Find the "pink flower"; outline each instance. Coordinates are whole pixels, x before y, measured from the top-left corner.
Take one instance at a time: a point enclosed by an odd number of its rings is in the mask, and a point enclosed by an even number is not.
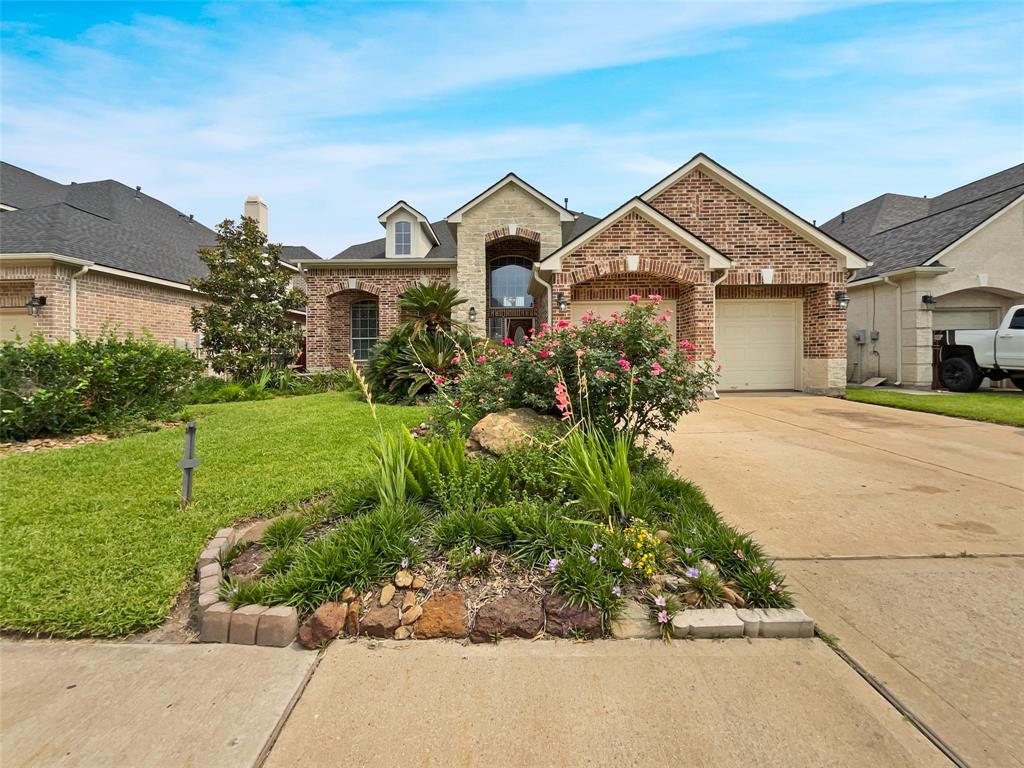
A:
[[[543,349],[539,351],[539,353],[540,357],[544,358],[549,356],[552,354],[549,350],[545,349]]]
[[[666,598],[663,596],[657,596],[655,599],[655,604],[660,607],[666,607]]]
[[[770,582],[769,585],[769,589],[774,592],[778,590],[778,586],[774,582]]]
[[[635,294],[631,294],[629,297],[630,302],[634,304],[635,304],[639,301],[641,297],[639,295]]]
[[[653,361],[651,368],[651,372],[653,376],[657,376],[661,374],[664,370],[664,369],[657,361]]]
[[[510,346],[514,345],[514,340],[508,337],[506,337],[502,339],[502,344],[506,346]]]
[[[508,372],[504,374],[505,379],[511,379],[513,376],[514,375],[510,372]]]
[[[599,378],[603,378],[606,374],[607,373],[603,370],[599,369],[595,372],[596,377]]]
[[[557,324],[558,328],[564,328],[569,326],[571,324],[567,321],[563,320],[559,320]]]
[[[625,371],[630,371],[632,366],[630,362],[623,358],[617,361],[617,364]]]
[[[668,623],[669,619],[667,611],[663,610],[657,614],[657,619],[660,624],[664,624]]]
[[[452,364],[457,365],[461,362],[461,358],[458,356],[454,356],[452,359]]]
[[[561,421],[568,420],[571,416],[571,407],[569,398],[565,386],[563,382],[558,382],[554,388],[556,406],[562,414]]]
[[[485,362],[487,358],[483,355],[481,355],[476,358],[476,362],[481,364]]]
[[[584,356],[585,352],[584,350],[580,349],[576,351],[576,354],[577,358],[581,358]]]
[[[688,340],[684,339],[679,341],[678,346],[682,349],[691,351],[696,349],[696,346]]]
[[[454,400],[453,407],[457,408],[461,405],[461,401],[457,401],[459,400],[455,401]]]
[[[632,561],[628,557],[622,560],[622,566],[627,569],[632,567]]]
[[[651,294],[647,296],[649,300],[656,303],[661,301],[663,297],[659,294]]]
[[[663,314],[659,317],[659,321],[664,323],[669,321],[669,316],[666,312],[665,314]]]
[[[751,569],[754,574],[760,574],[762,570],[760,566],[756,565]]]
[[[442,376],[436,376],[434,380],[436,384],[442,384],[446,381],[445,380]]]

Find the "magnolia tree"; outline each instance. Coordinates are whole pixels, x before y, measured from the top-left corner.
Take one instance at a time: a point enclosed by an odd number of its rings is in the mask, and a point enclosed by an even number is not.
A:
[[[626,308],[604,320],[587,313],[577,327],[561,320],[555,327],[546,324],[519,347],[506,337],[501,345],[483,344],[457,358],[453,376],[438,379],[440,406],[462,420],[472,423],[487,413],[505,408],[525,406],[572,421],[583,420],[606,434],[623,430],[646,442],[656,434],[671,429],[681,415],[694,411],[715,385],[716,368],[712,360],[697,356],[695,346],[686,339],[674,344],[667,329],[673,319],[656,294],[644,301],[634,294]]]
[[[218,226],[217,247],[199,249],[199,255],[209,271],[206,277],[189,281],[193,288],[207,296],[211,303],[192,309],[192,328],[203,335],[203,344],[208,361],[216,371],[228,373],[236,379],[251,380],[264,370],[283,367],[297,360],[303,332],[286,314],[289,310],[302,309],[306,302],[302,292],[291,286],[289,276],[280,266],[281,245],[267,243],[267,237],[252,218],[243,217],[238,225],[228,219]]]

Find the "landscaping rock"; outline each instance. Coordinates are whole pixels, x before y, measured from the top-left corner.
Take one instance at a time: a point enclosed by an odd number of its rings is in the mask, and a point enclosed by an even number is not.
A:
[[[602,631],[600,614],[595,610],[580,606],[569,606],[562,597],[557,595],[547,595],[543,600],[543,605],[546,622],[546,633],[561,637],[573,637],[579,635],[583,635],[591,638],[600,636]]]
[[[208,642],[227,643],[229,638],[229,631],[233,610],[230,604],[226,602],[217,602],[206,609],[200,620],[200,634],[199,638],[201,642]]]
[[[400,611],[404,612],[416,605],[416,594],[411,591],[407,591],[404,595]]]
[[[357,595],[355,591],[352,587],[346,587],[343,591],[341,598],[341,602],[350,602],[356,599]]]
[[[261,615],[258,624],[256,638],[256,644],[260,646],[273,647],[285,647],[291,644],[296,638],[298,630],[298,615],[296,609],[292,607],[279,606],[270,608]]]
[[[544,623],[544,615],[540,601],[530,594],[523,592],[513,592],[486,603],[479,609],[474,626],[470,634],[471,641],[475,643],[492,642],[497,637],[515,637],[532,638],[542,630]]]
[[[402,588],[407,588],[412,584],[413,578],[412,574],[406,570],[401,570],[394,576],[394,582],[397,587]]]
[[[349,605],[344,628],[347,635],[351,637],[357,636],[359,632],[360,620],[361,604],[359,600],[353,600]]]
[[[257,630],[260,617],[268,608],[262,605],[252,604],[240,607],[232,613],[229,632],[229,642],[233,644],[255,645]]]
[[[219,588],[220,582],[219,576],[206,576],[199,580],[199,588],[201,595],[210,592],[217,592]]]
[[[213,563],[219,563],[220,551],[216,548],[212,547],[208,547],[200,553],[197,563],[197,568],[201,570],[204,567]]]
[[[407,640],[412,636],[413,632],[412,627],[408,626],[400,626],[395,630],[394,637],[395,640]]]
[[[417,638],[438,638],[442,637],[459,638],[465,637],[468,631],[468,619],[465,595],[459,591],[445,592],[436,593],[420,606],[416,606],[422,611],[415,628]]]
[[[220,580],[222,573],[221,565],[217,562],[209,563],[198,570],[198,577],[200,580],[207,577],[216,576]]]
[[[401,614],[401,625],[410,625],[420,619],[423,613],[423,607],[419,605],[415,605],[410,608]]]
[[[234,545],[236,541],[236,535],[233,528],[227,527],[217,531],[214,537],[216,539],[225,539],[227,542],[227,546],[230,547]]]
[[[400,625],[400,618],[398,608],[389,606],[373,606],[361,616],[359,625],[361,633],[367,636],[381,638],[389,638],[393,636],[394,632]]]
[[[324,642],[337,636],[345,625],[348,608],[344,603],[329,602],[321,605],[303,624],[298,632],[299,642],[305,647],[311,649],[317,648]]]
[[[744,633],[744,623],[733,608],[715,608],[711,609],[698,609],[682,611],[675,616],[672,622],[673,637],[716,638],[741,637]]]
[[[645,606],[634,600],[628,600],[620,616],[612,621],[610,628],[611,634],[615,639],[657,638],[661,636],[660,629],[651,621],[649,611]]]
[[[395,586],[391,584],[387,584],[382,588],[379,600],[380,606],[387,606],[393,598],[396,592]]]
[[[198,600],[198,612],[201,615],[211,606],[221,601],[218,593],[216,591],[200,594]]]
[[[656,574],[652,579],[652,583],[671,591],[679,591],[685,588],[687,584],[686,580],[678,576],[670,574]]]
[[[665,542],[669,540],[671,536],[670,532],[664,529],[660,529],[655,532],[656,538],[661,542]]]
[[[411,588],[415,590],[419,590],[426,586],[426,580],[424,576],[420,575],[416,575],[413,579],[411,586]]]
[[[737,593],[729,587],[723,585],[722,590],[722,597],[723,601],[738,608],[744,608],[746,604],[744,599]]]
[[[484,450],[495,455],[502,455],[512,449],[529,441],[529,437],[544,427],[556,427],[559,423],[554,417],[541,415],[528,408],[518,408],[505,410],[487,415],[474,425],[469,434],[469,440],[474,442]]]

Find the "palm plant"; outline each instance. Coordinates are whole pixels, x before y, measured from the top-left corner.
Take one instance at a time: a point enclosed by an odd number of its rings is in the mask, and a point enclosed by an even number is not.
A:
[[[416,284],[408,289],[398,298],[398,306],[407,319],[397,328],[398,332],[406,334],[412,339],[416,339],[425,334],[433,336],[442,331],[456,330],[460,332],[466,331],[463,326],[452,321],[452,312],[454,308],[466,302],[456,288],[440,283]]]

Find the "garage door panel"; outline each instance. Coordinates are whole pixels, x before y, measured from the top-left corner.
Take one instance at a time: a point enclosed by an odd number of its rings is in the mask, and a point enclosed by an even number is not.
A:
[[[794,302],[781,300],[749,301],[719,300],[716,305],[717,358],[721,366],[719,388],[723,390],[764,389],[796,389],[796,368],[798,304]]]

